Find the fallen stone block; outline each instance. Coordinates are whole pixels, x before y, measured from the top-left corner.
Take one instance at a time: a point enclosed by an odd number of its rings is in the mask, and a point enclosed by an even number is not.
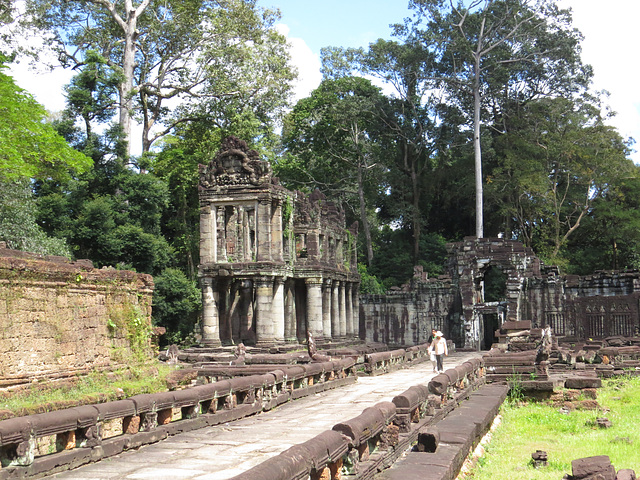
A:
[[[603,476],[603,480],[615,480],[616,472],[614,466],[611,464],[610,457],[605,455],[597,456],[583,458],[572,461],[572,476],[574,480],[580,480],[599,475]]]

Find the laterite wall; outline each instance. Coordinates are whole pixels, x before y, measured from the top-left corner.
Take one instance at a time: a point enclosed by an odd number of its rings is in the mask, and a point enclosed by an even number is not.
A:
[[[0,243],[0,387],[23,384],[42,378],[59,378],[97,369],[108,369],[150,352],[148,340],[150,322],[153,280],[150,275],[112,269],[95,269],[88,260],[72,262],[60,257],[47,257],[6,249]]]

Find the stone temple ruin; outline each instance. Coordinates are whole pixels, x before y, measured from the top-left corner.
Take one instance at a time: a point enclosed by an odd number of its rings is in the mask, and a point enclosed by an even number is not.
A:
[[[448,245],[449,256],[446,275],[429,279],[418,266],[410,283],[385,295],[360,295],[356,261],[357,223],[346,229],[344,211],[317,190],[310,195],[286,190],[272,174],[271,167],[242,141],[230,136],[209,164],[200,166],[201,241],[199,274],[203,295],[202,345],[211,347],[241,343],[261,346],[290,343],[305,343],[308,333],[318,342],[363,341],[401,347],[424,344],[433,329],[442,330],[458,349],[488,350],[498,339],[496,333],[505,322],[531,321],[533,328],[550,327],[556,336],[571,341],[618,336],[631,337],[639,333],[640,272],[598,272],[588,276],[561,275],[557,267],[544,265],[531,249],[516,241],[500,238],[468,238]]]
[[[432,328],[442,330],[459,348],[476,349],[488,349],[498,341],[497,333],[502,325],[508,322],[530,321],[534,328],[550,327],[556,337],[565,342],[581,342],[615,336],[630,337],[637,336],[639,327],[640,271],[612,272],[599,271],[587,276],[561,275],[557,267],[544,265],[531,249],[516,241],[499,238],[483,238],[467,237],[461,242],[449,244],[448,273],[437,278],[428,278],[418,267],[410,284],[384,295],[361,295],[361,318],[364,323],[367,341],[385,343],[391,345],[412,345],[426,342]]]
[[[356,266],[356,251],[357,223],[346,230],[344,211],[318,191],[308,196],[300,192],[292,192],[282,187],[272,173],[269,163],[259,159],[257,151],[249,149],[244,141],[229,136],[209,165],[200,165],[199,191],[201,211],[201,232],[199,276],[203,295],[202,343],[207,347],[240,342],[251,345],[266,345],[289,342],[303,343],[310,332],[317,341],[358,339],[358,293],[360,280]]]

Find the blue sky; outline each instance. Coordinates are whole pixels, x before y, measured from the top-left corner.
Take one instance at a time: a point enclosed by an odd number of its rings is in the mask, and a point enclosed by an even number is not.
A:
[[[407,0],[332,0],[316,1],[294,0],[259,0],[259,4],[264,7],[276,7],[280,9],[282,16],[281,22],[288,26],[292,37],[303,38],[308,46],[315,52],[319,52],[321,47],[330,46],[339,46],[352,47],[365,46],[381,37],[389,38],[391,33],[389,24],[396,23],[403,23],[403,19],[410,15]]]

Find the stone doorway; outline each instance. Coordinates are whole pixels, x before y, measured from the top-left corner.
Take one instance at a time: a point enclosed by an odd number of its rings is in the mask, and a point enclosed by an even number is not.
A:
[[[481,342],[481,350],[489,350],[493,343],[497,343],[498,341],[497,337],[495,337],[495,333],[500,327],[500,319],[498,313],[482,313],[483,332],[483,336]]]

